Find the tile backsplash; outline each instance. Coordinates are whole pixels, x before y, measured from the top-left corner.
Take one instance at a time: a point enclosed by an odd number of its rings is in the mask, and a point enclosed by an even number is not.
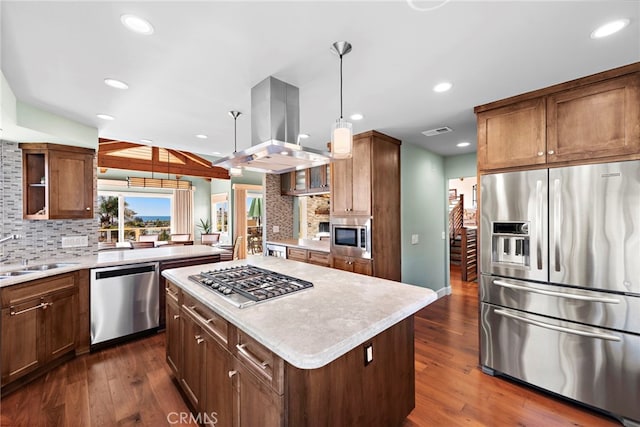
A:
[[[23,236],[18,240],[12,240],[0,245],[0,259],[5,264],[19,263],[26,259],[30,263],[55,259],[70,258],[77,256],[97,254],[99,222],[97,214],[91,219],[47,220],[24,220],[22,212],[23,205],[22,192],[22,153],[17,143],[4,141],[0,141],[0,237],[15,234]],[[62,237],[80,237],[87,236],[88,240],[88,246],[76,247],[62,247]],[[96,197],[96,177],[94,173],[94,212],[97,212]]]
[[[266,237],[267,241],[272,240],[280,240],[293,238],[293,196],[281,196],[281,186],[280,175],[269,174],[265,174],[265,220]],[[274,225],[278,231],[274,233]]]

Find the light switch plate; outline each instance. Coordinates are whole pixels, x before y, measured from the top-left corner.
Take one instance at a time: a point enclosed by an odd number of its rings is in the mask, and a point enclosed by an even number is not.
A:
[[[418,244],[419,240],[419,238],[418,234],[412,234],[411,239],[411,244],[414,245]]]

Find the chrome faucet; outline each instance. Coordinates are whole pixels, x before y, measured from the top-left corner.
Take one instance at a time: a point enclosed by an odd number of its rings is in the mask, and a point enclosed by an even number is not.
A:
[[[0,238],[0,244],[2,244],[8,241],[13,240],[19,239],[22,237],[19,235],[15,234],[2,238]]]

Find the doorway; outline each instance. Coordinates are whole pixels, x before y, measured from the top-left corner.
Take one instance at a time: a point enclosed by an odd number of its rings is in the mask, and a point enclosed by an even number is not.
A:
[[[241,184],[233,184],[234,197],[233,198],[233,243],[238,242],[240,245],[238,249],[238,259],[245,259],[248,253],[252,253],[249,249],[249,224],[257,223],[259,218],[261,225],[264,219],[264,209],[262,209],[258,217],[249,217],[251,205],[251,201],[258,198],[262,201],[264,194],[263,187],[259,185]],[[259,226],[260,242],[260,246],[264,240],[263,231],[263,227]]]
[[[478,218],[477,205],[477,176],[450,179],[448,187],[448,208],[449,214],[448,218],[449,232],[449,261],[450,277],[466,281],[477,280],[477,222]]]

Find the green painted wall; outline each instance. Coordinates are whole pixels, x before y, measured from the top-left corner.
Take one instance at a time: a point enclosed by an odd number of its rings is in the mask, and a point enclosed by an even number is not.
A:
[[[462,155],[445,157],[444,160],[444,166],[446,182],[445,183],[448,187],[448,180],[454,178],[477,176],[477,153],[470,153]]]
[[[412,144],[404,143],[401,147],[401,206],[402,282],[408,283],[430,288],[437,291],[448,287],[447,240],[442,238],[442,233],[446,231],[446,181],[444,177],[444,158]],[[413,233],[418,235],[419,243],[415,245],[410,244]]]

